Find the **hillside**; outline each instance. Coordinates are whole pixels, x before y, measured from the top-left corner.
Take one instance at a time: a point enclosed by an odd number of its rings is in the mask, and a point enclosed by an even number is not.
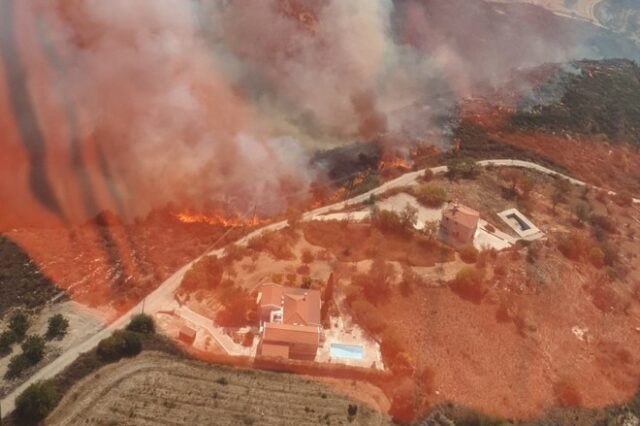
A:
[[[635,0],[604,0],[597,5],[594,10],[596,17],[601,23],[614,31],[625,35],[637,43],[640,43],[640,4]]]
[[[582,61],[574,63],[572,67],[558,68],[552,80],[534,89],[532,94],[521,102],[511,121],[512,126],[518,128],[591,135],[595,136],[604,135],[611,143],[626,143],[640,147],[640,68],[635,62],[624,60],[607,60],[605,61]],[[532,99],[544,102],[531,106]]]

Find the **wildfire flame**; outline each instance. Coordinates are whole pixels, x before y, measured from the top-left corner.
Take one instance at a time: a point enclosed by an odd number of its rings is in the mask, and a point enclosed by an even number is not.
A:
[[[237,215],[233,215],[229,216],[219,211],[217,211],[210,213],[199,213],[186,211],[176,214],[175,217],[181,222],[187,224],[206,224],[214,226],[233,227],[252,227],[268,223],[268,220],[259,217],[255,214],[248,218],[243,218]]]
[[[379,168],[379,171],[390,169],[394,169],[411,170],[412,166],[410,163],[399,157],[394,157],[396,158],[387,159],[380,161],[378,168]]]

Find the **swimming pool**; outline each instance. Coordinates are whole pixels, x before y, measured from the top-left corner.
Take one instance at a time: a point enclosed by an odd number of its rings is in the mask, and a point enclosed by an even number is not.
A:
[[[330,354],[332,358],[337,358],[357,360],[362,360],[364,357],[364,351],[362,346],[356,345],[339,344],[333,343],[330,347]]]

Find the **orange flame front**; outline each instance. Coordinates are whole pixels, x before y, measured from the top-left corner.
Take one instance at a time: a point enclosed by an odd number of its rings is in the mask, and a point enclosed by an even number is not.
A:
[[[399,157],[394,157],[396,158],[387,159],[380,161],[378,169],[380,171],[384,170],[391,169],[412,170],[412,166],[410,163]]]
[[[268,223],[268,219],[261,218],[255,214],[248,218],[243,218],[237,215],[228,216],[220,211],[215,211],[211,213],[200,213],[188,211],[185,211],[174,215],[180,222],[188,224],[196,224],[196,223],[227,227],[252,227]]]

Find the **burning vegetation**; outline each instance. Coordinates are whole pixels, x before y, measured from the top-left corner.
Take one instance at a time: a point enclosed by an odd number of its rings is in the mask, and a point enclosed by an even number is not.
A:
[[[214,226],[221,226],[226,228],[245,227],[254,227],[266,224],[270,221],[267,219],[261,219],[255,212],[248,220],[237,215],[226,215],[221,211],[210,213],[198,213],[190,211],[177,213],[175,217],[181,222],[187,224],[193,224],[202,223]]]
[[[383,390],[391,415],[398,421],[414,421],[449,399],[495,416],[530,418],[551,407],[600,406],[628,398],[637,387],[638,305],[640,298],[637,258],[638,212],[633,196],[640,186],[638,65],[620,60],[565,62],[588,53],[601,57],[598,45],[611,37],[538,10],[524,15],[520,6],[467,1],[297,0],[240,1],[96,2],[81,0],[16,2],[0,0],[0,283],[0,314],[18,306],[35,310],[63,294],[114,319],[135,306],[190,261],[205,255],[187,271],[178,290],[167,297],[159,315],[172,333],[180,326],[197,356],[206,358],[240,346],[237,362],[256,367],[273,366],[342,380],[357,377]],[[322,293],[322,328],[343,338],[362,338],[381,357],[357,368],[314,365],[248,360],[259,343],[258,286],[266,281],[297,289],[292,300],[311,289]],[[509,243],[508,250],[481,250],[469,244],[455,249],[441,243],[434,218],[450,200],[464,200],[489,221],[500,223],[496,212],[517,206],[548,232],[546,241],[516,241],[504,226],[483,223],[485,236]],[[498,157],[532,160],[600,187],[579,193],[566,182],[513,170],[483,171],[473,160]],[[403,186],[352,205],[335,205],[334,220],[301,213],[345,201],[426,166],[448,164],[446,178],[429,171]],[[418,205],[388,210],[377,207],[397,195]],[[565,63],[511,73],[511,69],[552,61]],[[612,43],[624,54],[628,45]]]

